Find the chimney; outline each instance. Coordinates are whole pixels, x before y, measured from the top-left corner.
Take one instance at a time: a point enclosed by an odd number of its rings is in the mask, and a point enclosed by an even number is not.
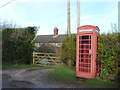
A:
[[[54,29],[54,36],[58,36],[58,28],[56,26]]]

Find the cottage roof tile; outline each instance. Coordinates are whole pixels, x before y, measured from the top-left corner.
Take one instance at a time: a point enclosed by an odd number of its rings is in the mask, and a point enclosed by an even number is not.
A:
[[[66,36],[65,34],[56,36],[52,35],[39,35],[35,38],[35,42],[38,43],[48,43],[46,42],[53,43],[61,43],[64,39]]]

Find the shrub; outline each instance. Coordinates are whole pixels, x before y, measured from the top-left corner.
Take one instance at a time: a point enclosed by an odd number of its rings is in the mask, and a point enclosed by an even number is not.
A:
[[[120,33],[111,33],[113,34],[107,33],[109,34],[101,34],[98,42],[99,46],[98,44],[99,48],[98,46],[98,57],[101,63],[101,72],[100,76],[103,78],[115,79],[118,74],[118,63],[120,66],[120,60],[119,62],[120,54],[118,54],[120,51],[119,44],[120,46],[120,40],[118,40]]]
[[[35,27],[29,27],[25,28],[17,28],[19,29],[11,28],[6,28],[2,30],[2,40],[3,38],[2,47],[2,57],[3,63],[19,64],[30,64],[30,63],[32,60],[32,54],[34,47],[32,43],[33,38],[34,39],[36,31],[37,31],[37,28]]]
[[[34,51],[37,52],[52,53],[56,52],[55,51],[55,47],[52,45],[47,45],[43,44],[39,47],[36,47]]]
[[[69,66],[75,66],[76,50],[76,37],[74,33],[73,35],[70,36],[72,37],[68,37],[68,36],[64,39],[61,49],[61,55],[60,56],[62,61],[66,63],[68,66],[69,61],[71,65]]]

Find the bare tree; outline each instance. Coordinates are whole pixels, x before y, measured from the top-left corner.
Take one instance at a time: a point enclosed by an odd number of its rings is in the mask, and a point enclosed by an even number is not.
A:
[[[21,26],[16,24],[14,21],[8,21],[4,20],[6,21],[0,21],[0,30],[2,30],[6,28],[21,28]]]
[[[111,23],[111,28],[112,32],[118,32],[117,28],[117,24],[115,23]]]

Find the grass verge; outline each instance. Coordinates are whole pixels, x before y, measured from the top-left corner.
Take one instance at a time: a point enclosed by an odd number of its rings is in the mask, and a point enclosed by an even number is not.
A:
[[[56,69],[48,73],[48,79],[51,81],[59,82],[64,83],[69,83],[67,84],[76,82],[84,85],[89,88],[117,88],[117,84],[113,82],[107,80],[103,80],[97,77],[94,79],[86,79],[84,82],[84,79],[80,78],[76,78],[75,71],[69,69],[64,67],[56,67],[58,68],[54,68]]]
[[[39,68],[34,68],[26,70],[28,71],[33,71],[38,70],[47,69],[54,68],[52,67],[41,67]]]
[[[117,83],[106,80],[103,80],[97,77],[94,79],[88,79],[86,83],[95,88],[118,88],[118,84]]]
[[[54,81],[65,83],[71,83],[75,81],[76,80],[75,75],[75,71],[73,71],[67,68],[63,67],[56,67],[55,70],[54,70],[50,72],[49,71],[48,78],[49,80]]]
[[[29,65],[25,64],[20,65],[8,64],[2,64],[2,69],[13,69],[17,68],[30,67],[34,67],[38,65],[32,65],[34,64]]]

